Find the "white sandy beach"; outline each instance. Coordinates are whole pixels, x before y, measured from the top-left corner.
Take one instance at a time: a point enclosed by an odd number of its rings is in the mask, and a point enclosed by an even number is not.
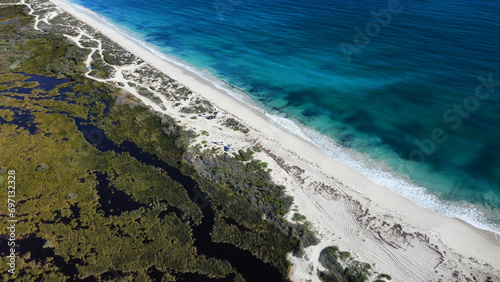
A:
[[[149,50],[117,31],[85,9],[60,0],[49,0],[54,4],[87,24],[96,29],[127,50],[191,90],[209,101],[221,111],[225,117],[233,117],[250,128],[250,133],[244,134],[221,126],[215,121],[185,117],[169,101],[160,97],[166,107],[162,108],[127,85],[128,80],[122,75],[123,71],[132,70],[140,64],[117,68],[115,76],[105,81],[115,84],[121,82],[125,84],[122,88],[136,96],[155,110],[169,115],[198,132],[208,131],[210,137],[199,137],[198,142],[205,138],[208,142],[221,140],[237,149],[258,145],[264,150],[255,157],[269,163],[274,181],[287,187],[286,192],[295,198],[294,205],[313,225],[321,241],[319,245],[308,248],[304,257],[300,258],[289,256],[293,266],[289,277],[294,281],[318,280],[315,269],[321,269],[318,259],[320,251],[325,247],[335,245],[343,251],[349,251],[359,260],[373,264],[375,272],[391,274],[394,281],[486,281],[488,276],[494,281],[500,281],[500,236],[477,229],[458,219],[450,218],[420,207],[403,197],[394,193],[387,188],[374,183],[356,171],[333,159],[313,145],[273,124],[262,112],[232,97],[202,78],[159,57]],[[48,24],[54,15],[49,13],[45,18],[37,19]],[[78,43],[80,38],[69,38]],[[101,51],[98,46],[93,52]]]

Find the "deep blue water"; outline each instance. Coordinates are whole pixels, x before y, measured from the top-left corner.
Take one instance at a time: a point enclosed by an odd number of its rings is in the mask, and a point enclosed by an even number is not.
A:
[[[500,82],[500,35],[500,3],[496,1],[445,0],[441,1],[397,1],[341,0],[281,0],[275,1],[251,0],[181,1],[73,0],[78,4],[97,12],[143,41],[178,61],[193,68],[206,77],[215,78],[247,93],[268,112],[271,119],[321,147],[333,157],[357,169],[375,181],[382,184],[424,206],[450,216],[458,217],[485,229],[495,229],[492,223],[500,224]],[[491,74],[493,83],[484,83]],[[292,119],[298,127],[289,123]]]

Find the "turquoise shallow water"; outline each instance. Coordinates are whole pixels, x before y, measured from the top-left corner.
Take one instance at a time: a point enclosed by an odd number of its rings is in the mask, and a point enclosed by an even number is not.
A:
[[[298,129],[288,122],[293,119],[301,128],[300,135],[311,140],[334,157],[355,168],[374,180],[426,207],[447,215],[458,217],[484,229],[500,231],[500,82],[500,36],[500,3],[493,1],[400,1],[376,1],[360,0],[302,1],[223,0],[209,1],[194,0],[187,3],[176,1],[77,0],[73,2],[93,10],[116,24],[125,28],[140,40],[200,72],[244,91],[273,115],[272,119],[292,131]]]

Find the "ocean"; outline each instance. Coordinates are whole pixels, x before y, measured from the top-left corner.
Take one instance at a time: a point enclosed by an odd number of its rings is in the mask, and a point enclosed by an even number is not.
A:
[[[448,216],[460,218],[479,228],[500,233],[500,32],[500,2],[480,0],[476,1],[454,0],[430,1],[306,0],[195,0],[187,2],[163,0],[138,1],[134,0],[70,0],[106,18],[108,22],[143,44],[162,53],[166,58],[199,74],[238,98],[263,109],[273,122],[315,144],[334,158],[356,169],[377,183],[382,184],[422,206]]]

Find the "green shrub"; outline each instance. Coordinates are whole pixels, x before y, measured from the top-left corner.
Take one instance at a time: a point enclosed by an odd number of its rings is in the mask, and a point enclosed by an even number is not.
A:
[[[297,221],[303,221],[307,218],[305,216],[298,213],[294,213],[293,218],[292,216],[292,220]]]

